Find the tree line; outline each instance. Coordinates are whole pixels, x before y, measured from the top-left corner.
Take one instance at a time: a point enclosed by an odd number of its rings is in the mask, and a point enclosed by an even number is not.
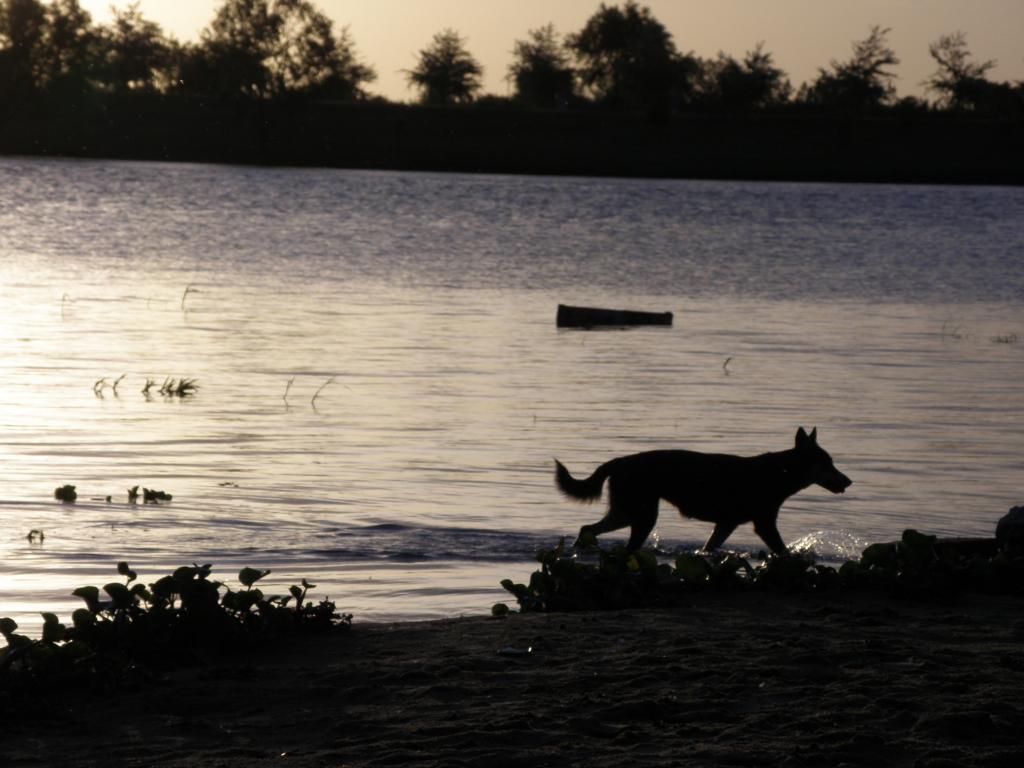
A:
[[[466,40],[451,28],[438,32],[416,56],[414,66],[404,74],[424,105],[508,102],[535,109],[581,109],[594,106],[611,110],[643,111],[656,119],[687,110],[742,112],[799,108],[856,115],[894,109],[919,111],[940,110],[1003,117],[1024,116],[1024,83],[995,82],[986,77],[996,62],[975,60],[961,31],[942,36],[928,47],[937,68],[925,84],[933,100],[897,96],[893,68],[900,60],[886,39],[890,30],[874,25],[864,39],[853,42],[851,56],[820,67],[815,78],[796,89],[761,43],[738,59],[723,52],[708,60],[679,50],[669,32],[646,7],[630,0],[621,5],[601,4],[580,30],[563,36],[550,23],[515,41],[507,74],[509,98],[483,94],[481,65],[466,47]],[[309,0],[224,0],[196,43],[179,43],[139,12],[138,3],[114,10],[111,22],[97,25],[77,0],[0,0],[0,111],[40,96],[62,99],[112,93],[154,93],[204,98],[274,100],[298,98],[350,101],[380,100],[365,89],[377,77],[373,67],[360,59],[347,28],[336,30],[332,21]]]

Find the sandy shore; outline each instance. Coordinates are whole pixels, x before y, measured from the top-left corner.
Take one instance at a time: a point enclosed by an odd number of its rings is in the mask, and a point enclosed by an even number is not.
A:
[[[298,640],[274,652],[261,652],[178,672],[153,687],[106,696],[74,694],[47,716],[20,717],[0,725],[0,755],[5,766],[489,766],[879,766],[1024,766],[1024,603],[1010,598],[971,597],[940,605],[863,596],[819,596],[743,593],[724,595],[701,594],[679,609],[471,618],[404,624],[359,624],[346,635]]]

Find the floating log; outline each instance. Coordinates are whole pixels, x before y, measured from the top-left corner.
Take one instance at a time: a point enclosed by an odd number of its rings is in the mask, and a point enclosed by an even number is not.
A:
[[[556,323],[557,327],[580,328],[586,328],[598,326],[672,325],[673,317],[671,311],[662,313],[582,307],[559,304],[557,312]]]

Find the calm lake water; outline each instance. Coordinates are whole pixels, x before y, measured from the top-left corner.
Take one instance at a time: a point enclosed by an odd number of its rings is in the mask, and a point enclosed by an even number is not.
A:
[[[613,456],[662,446],[752,454],[789,447],[798,426],[818,427],[821,442],[855,483],[844,497],[812,487],[785,505],[779,527],[788,543],[806,539],[833,558],[911,527],[947,535],[987,535],[1009,506],[1024,503],[1024,189],[747,183],[482,176],[253,168],[0,158],[0,613],[31,627],[42,609],[70,615],[75,586],[113,582],[117,560],[128,560],[147,583],[190,561],[214,563],[214,575],[232,582],[241,566],[268,568],[273,592],[305,577],[359,620],[483,613],[505,596],[498,581],[527,578],[535,551],[595,520],[602,510],[565,501],[552,486],[552,456],[581,476]],[[675,312],[674,327],[592,332],[555,329],[558,302]],[[669,506],[656,528],[661,548],[672,552],[700,545],[709,526],[681,519]],[[141,394],[145,381],[196,378],[200,391],[186,400]],[[170,505],[128,505],[126,489],[137,484],[174,494]],[[77,485],[78,503],[62,506],[52,492],[64,483]],[[737,548],[761,546],[748,526],[729,540]],[[46,532],[43,544],[26,540],[31,528]]]

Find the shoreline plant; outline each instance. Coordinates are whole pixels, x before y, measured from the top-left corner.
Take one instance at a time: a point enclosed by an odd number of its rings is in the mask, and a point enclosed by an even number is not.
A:
[[[134,678],[150,676],[179,666],[197,664],[212,656],[235,654],[295,635],[349,630],[353,615],[338,612],[335,603],[327,599],[316,602],[305,600],[309,591],[317,586],[303,580],[284,595],[266,594],[255,585],[272,571],[244,567],[236,577],[241,587],[236,589],[211,578],[211,564],[184,566],[148,585],[137,582],[138,574],[125,562],[119,562],[116,570],[123,579],[101,587],[83,586],[71,593],[86,604],[72,613],[70,625],[62,623],[54,613],[43,613],[42,635],[38,640],[18,633],[18,624],[11,618],[0,618],[0,632],[8,646],[0,651],[0,691],[48,694],[68,685],[113,690]]]
[[[847,589],[917,597],[949,596],[967,592],[1024,595],[1024,551],[999,547],[994,539],[941,540],[908,528],[897,542],[868,545],[858,560],[845,563],[838,568],[815,563],[811,557],[801,555],[773,556],[756,566],[737,554],[713,555],[682,553],[672,562],[660,561],[652,550],[628,551],[624,546],[597,550],[597,562],[582,562],[563,540],[553,549],[540,551],[536,557],[541,567],[524,584],[502,579],[501,586],[515,597],[521,612],[596,610],[678,605],[686,596],[701,590],[729,591],[766,589],[828,593]],[[505,611],[495,606],[492,615],[504,615]]]

